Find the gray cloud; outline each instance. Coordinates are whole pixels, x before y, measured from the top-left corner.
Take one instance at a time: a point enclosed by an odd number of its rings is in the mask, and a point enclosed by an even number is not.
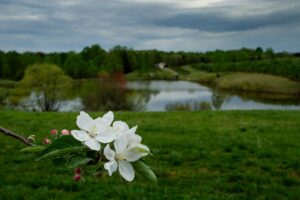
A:
[[[157,23],[158,25],[165,26],[177,27],[195,29],[206,31],[219,32],[245,31],[259,28],[263,27],[274,26],[278,26],[286,24],[292,24],[290,25],[300,24],[300,15],[299,8],[282,13],[277,13],[277,12],[262,16],[252,16],[235,18],[227,16],[223,13],[216,12],[212,13],[211,12],[207,13],[203,12],[192,14],[181,14],[170,18],[159,20]]]
[[[197,13],[188,13],[176,15],[172,17],[165,19],[158,20],[157,24],[163,26],[177,27],[195,29],[206,31],[219,32],[245,31],[264,27],[286,25],[286,24],[295,25],[300,25],[300,5],[289,10],[271,12],[263,15],[245,16],[231,16],[224,12],[220,12],[220,10],[211,10],[209,11],[201,10]]]
[[[80,50],[84,47],[96,43],[101,44],[104,48],[109,49],[118,44],[132,47],[138,49],[185,50],[203,51],[217,49],[228,49],[245,47],[272,47],[276,50],[300,51],[300,45],[296,36],[300,34],[300,22],[300,3],[295,0],[291,0],[287,2],[266,0],[255,0],[248,3],[241,0],[234,0],[230,1],[214,0],[212,4],[207,1],[187,1],[186,5],[179,1],[121,0],[110,1],[106,0],[54,0],[50,1],[26,0],[1,0],[0,5],[0,50],[10,50],[55,51]]]

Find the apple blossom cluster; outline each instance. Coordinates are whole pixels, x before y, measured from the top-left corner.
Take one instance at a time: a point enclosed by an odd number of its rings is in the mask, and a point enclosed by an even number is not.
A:
[[[114,172],[118,170],[120,174],[125,180],[130,181],[134,179],[135,175],[134,166],[130,163],[138,161],[141,158],[148,155],[150,152],[149,148],[141,143],[142,137],[136,134],[137,126],[130,128],[125,122],[121,121],[114,121],[114,114],[110,111],[103,115],[103,117],[99,117],[93,120],[88,114],[83,111],[81,111],[77,118],[76,123],[80,130],[72,130],[71,135],[77,140],[81,142],[90,149],[99,152],[100,150],[104,155],[108,161],[104,164],[104,168],[107,170],[110,177]],[[102,150],[102,146],[105,145],[103,152]]]
[[[70,131],[66,129],[59,131],[53,128],[50,132],[50,136],[44,138],[42,145],[38,145],[33,143],[28,147],[23,148],[21,152],[30,152],[36,154],[35,160],[40,161],[46,159],[50,159],[55,166],[66,167],[70,169],[74,169],[73,181],[84,181],[83,174],[91,170],[90,166],[95,166],[93,173],[87,173],[96,175],[102,172],[103,167],[107,171],[109,176],[118,170],[121,176],[127,181],[132,181],[135,177],[135,171],[152,183],[156,183],[157,179],[152,170],[140,159],[150,154],[150,150],[146,145],[142,144],[142,137],[136,134],[137,126],[130,128],[124,121],[114,121],[114,114],[110,111],[105,114],[101,117],[94,119],[82,110],[77,117],[76,123],[79,129]],[[28,139],[33,142],[35,141],[35,135],[31,135]]]

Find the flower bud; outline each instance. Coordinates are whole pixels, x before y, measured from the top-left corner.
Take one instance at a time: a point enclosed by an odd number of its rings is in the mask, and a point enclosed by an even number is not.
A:
[[[80,168],[76,168],[75,171],[76,174],[81,174],[82,170]]]
[[[81,179],[81,175],[77,173],[75,173],[74,177],[73,175],[73,180],[76,181],[80,181]]]
[[[61,132],[61,135],[69,135],[70,134],[69,130],[65,129],[64,128]]]
[[[51,135],[57,135],[58,131],[56,129],[52,129],[50,132]]]
[[[43,143],[43,144],[47,145],[51,143],[51,140],[47,138],[44,138]]]

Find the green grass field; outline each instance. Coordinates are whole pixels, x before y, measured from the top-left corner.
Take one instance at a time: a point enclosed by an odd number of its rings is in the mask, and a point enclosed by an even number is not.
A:
[[[19,152],[25,145],[0,133],[0,199],[102,199],[196,199],[213,200],[226,199],[230,200],[257,199],[268,199],[272,200],[291,199],[299,200],[300,194],[300,111],[230,111],[216,112],[208,111],[202,112],[139,113],[127,112],[116,112],[116,119],[128,122],[130,126],[139,125],[138,133],[143,136],[143,143],[149,146],[153,153],[153,157],[149,156],[144,160],[157,173],[158,185],[150,185],[138,176],[133,183],[124,182],[116,172],[111,179],[105,172],[98,178],[85,175],[86,182],[72,182],[73,171],[54,168],[50,162],[34,162],[31,155]],[[75,122],[78,113],[31,113],[12,111],[0,111],[0,126],[27,135],[36,134],[40,142],[47,135],[52,128],[61,129],[76,129]],[[103,113],[89,113],[95,117]]]
[[[210,84],[211,85],[216,88],[225,90],[250,92],[261,93],[269,93],[276,94],[289,95],[300,96],[300,83],[289,79],[284,77],[266,74],[238,72],[232,72],[218,73],[220,74],[215,73],[202,71],[195,69],[190,66],[184,66],[177,69],[180,79],[184,80]]]
[[[252,91],[257,92],[274,93],[287,94],[300,95],[300,83],[298,82],[292,81],[287,78],[271,75],[266,74],[248,73],[230,73],[227,75],[221,76],[216,82],[216,87],[222,89],[226,89],[240,91]]]

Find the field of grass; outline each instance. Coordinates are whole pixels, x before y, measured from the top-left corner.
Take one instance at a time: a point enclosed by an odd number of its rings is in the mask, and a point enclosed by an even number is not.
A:
[[[287,78],[271,75],[264,74],[248,73],[231,73],[226,75],[226,74],[222,76],[216,80],[216,87],[222,89],[227,89],[239,91],[249,91],[260,92],[275,93],[300,95],[300,83],[292,81]]]
[[[130,126],[139,125],[138,133],[143,136],[143,143],[149,146],[153,153],[153,157],[149,156],[145,160],[157,174],[158,180],[158,185],[150,185],[138,176],[133,183],[124,182],[117,173],[110,177],[105,172],[98,178],[85,175],[86,182],[73,182],[72,178],[73,174],[72,170],[55,169],[50,162],[34,162],[31,155],[19,152],[25,145],[0,133],[0,199],[119,199],[196,199],[215,200],[226,199],[230,200],[257,199],[290,199],[299,200],[300,193],[300,112],[294,111],[231,111],[219,112],[198,112],[143,113],[133,112],[117,112],[115,119],[127,121]],[[54,128],[59,129],[76,129],[75,122],[78,113],[31,113],[12,111],[0,111],[0,126],[25,135],[36,134],[39,142],[49,134],[50,129]],[[95,117],[103,113],[89,113]]]
[[[288,95],[293,95],[300,96],[300,83],[287,78],[273,75],[253,73],[228,72],[219,74],[211,72],[207,72],[195,69],[190,66],[183,66],[177,70],[179,74],[180,79],[184,80],[210,84],[211,85],[219,89],[235,91],[243,91],[261,93],[268,93]]]
[[[211,84],[216,80],[217,76],[217,74],[216,73],[212,73],[203,71],[197,70],[189,66],[182,66],[184,67],[177,68],[176,71],[180,74],[179,77],[181,80],[192,81],[209,84]]]

